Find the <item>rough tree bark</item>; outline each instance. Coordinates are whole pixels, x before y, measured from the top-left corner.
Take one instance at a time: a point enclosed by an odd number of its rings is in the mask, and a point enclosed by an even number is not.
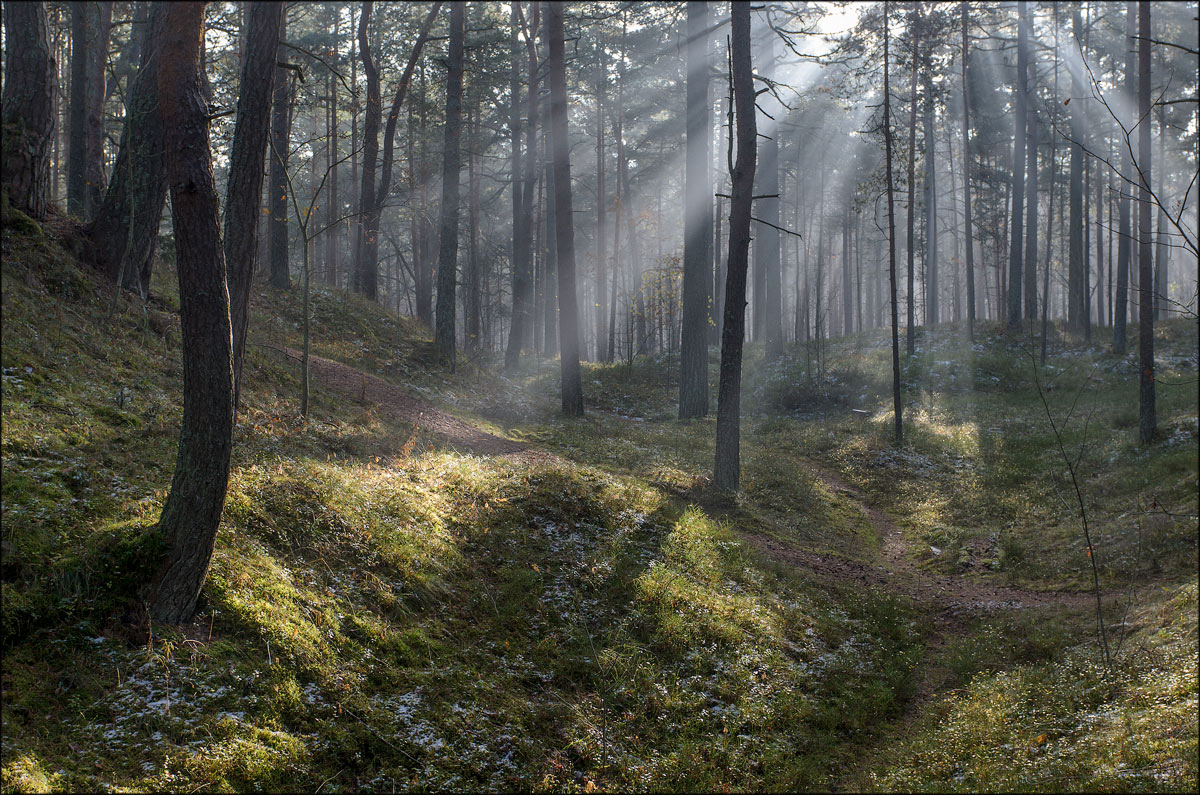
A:
[[[140,65],[128,94],[125,123],[110,183],[103,202],[89,227],[98,267],[122,287],[148,295],[159,224],[166,195],[167,186],[163,149],[163,125],[158,106],[157,84],[159,34],[166,14],[165,4],[151,4],[148,23],[143,27],[140,43]]]
[[[750,40],[750,7],[748,3],[731,2],[731,61],[736,123],[737,155],[732,177],[729,244],[722,337],[713,482],[716,487],[728,490],[737,489],[740,479],[740,396],[742,355],[745,331],[746,285],[752,199],[756,161],[757,131]]]
[[[567,117],[563,2],[551,2],[546,6],[549,56],[550,108],[550,130],[552,139],[556,253],[558,284],[560,367],[562,411],[569,416],[583,416],[584,409],[579,360],[579,312],[576,288],[576,274]]]
[[[2,104],[3,139],[2,178],[11,206],[36,219],[44,218],[50,205],[50,151],[54,129],[54,90],[56,67],[51,53],[45,3],[4,3],[4,18],[6,42],[21,42],[22,46],[6,46],[5,75]]]
[[[680,366],[679,418],[685,419],[707,415],[708,408],[708,311],[712,232],[712,195],[710,169],[710,133],[708,99],[708,69],[706,32],[709,17],[707,3],[691,1],[687,5],[687,112],[683,276],[683,307]]]
[[[184,409],[176,469],[159,523],[168,554],[152,585],[150,616],[156,620],[178,625],[191,618],[209,567],[227,489],[233,426],[231,327],[220,238],[219,217],[208,137],[208,108],[201,92],[200,48],[203,30],[203,2],[166,3],[162,35],[156,42],[161,54],[157,72],[158,103],[164,128],[165,164],[170,184],[174,232],[176,237],[183,345]]]
[[[439,354],[448,364],[451,371],[455,370],[456,291],[458,234],[461,113],[463,71],[463,46],[465,19],[465,4],[460,0],[451,3],[448,57],[448,65],[442,177],[442,199],[440,225],[440,244],[437,279],[435,339]]]
[[[271,97],[284,11],[284,2],[261,2],[247,5],[246,40],[239,84],[237,112],[232,145],[224,211],[224,248],[233,341],[234,395],[235,410],[238,404],[247,330],[250,292],[257,259],[257,228],[261,205],[264,164],[270,130]]]

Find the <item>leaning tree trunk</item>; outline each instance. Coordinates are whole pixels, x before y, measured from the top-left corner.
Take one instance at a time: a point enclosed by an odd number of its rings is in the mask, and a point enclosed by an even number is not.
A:
[[[143,30],[140,47],[141,62],[128,94],[125,123],[110,183],[103,203],[89,227],[98,266],[121,286],[148,295],[152,265],[167,187],[163,145],[163,121],[158,106],[158,47],[167,4],[156,3],[151,6],[148,22]]]
[[[710,140],[708,94],[707,30],[709,17],[707,3],[694,1],[687,3],[687,133],[686,142],[683,285],[683,310],[681,340],[679,418],[684,419],[707,415],[708,409],[708,313],[712,232],[712,194],[710,172]]]
[[[548,62],[550,89],[550,130],[552,139],[556,253],[558,284],[560,367],[562,410],[567,416],[583,416],[584,409],[579,360],[579,312],[576,289],[576,271],[567,118],[567,92],[566,88],[563,2],[551,2],[547,4]]]
[[[56,70],[50,47],[45,3],[8,2],[4,6],[4,20],[6,39],[5,79],[2,102],[2,178],[11,206],[36,219],[44,219],[50,204],[50,154],[54,128],[54,91]]]
[[[166,560],[153,581],[149,615],[156,620],[176,624],[191,619],[211,560],[227,488],[233,427],[231,328],[220,234],[218,206],[213,177],[208,132],[208,108],[201,92],[200,50],[203,31],[203,2],[163,3],[165,20],[156,44],[159,48],[157,105],[164,125],[165,166],[169,176],[179,279],[183,349],[184,409],[176,469],[158,526],[167,548]]]
[[[368,154],[363,173],[364,186],[361,191],[357,264],[361,291],[363,295],[374,300],[378,290],[378,266],[379,234],[382,206],[391,187],[394,158],[394,142],[399,113],[410,84],[412,75],[442,2],[435,2],[427,13],[425,20],[411,51],[397,88],[385,125],[383,154],[380,163],[380,182],[378,186],[367,186],[365,181],[374,179],[374,157],[366,147],[377,147],[377,136],[381,106],[378,71],[371,57],[367,42],[365,24],[360,24],[359,38],[364,66],[368,79],[368,106],[365,129],[366,138],[364,151]],[[363,20],[370,18],[369,12],[364,11]]]
[[[259,2],[247,6],[247,29],[239,88],[239,93],[224,212],[224,258],[226,264],[233,340],[234,402],[238,405],[247,329],[250,292],[257,258],[257,227],[261,205],[265,154],[270,133],[271,99],[284,11],[283,2]]]
[[[737,155],[732,178],[729,247],[722,338],[713,483],[718,488],[732,490],[738,488],[740,477],[740,395],[742,354],[745,329],[746,283],[750,237],[751,206],[756,164],[757,129],[755,117],[755,102],[751,59],[749,4],[732,2],[730,10],[732,27],[731,46],[732,75],[736,120]]]
[[[458,232],[461,116],[463,69],[463,46],[465,19],[465,4],[460,0],[451,3],[450,29],[442,178],[442,197],[437,285],[435,339],[439,354],[448,364],[451,371],[455,370],[456,290]]]

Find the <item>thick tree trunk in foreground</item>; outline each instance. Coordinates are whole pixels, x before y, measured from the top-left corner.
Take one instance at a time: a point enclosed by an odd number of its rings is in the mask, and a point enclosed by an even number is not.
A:
[[[260,2],[247,6],[246,39],[240,79],[236,121],[230,156],[230,165],[224,212],[224,248],[233,339],[234,401],[238,404],[247,330],[250,293],[257,257],[257,226],[260,213],[265,158],[270,130],[271,97],[284,10],[283,2]]]
[[[569,416],[583,416],[584,409],[579,360],[579,312],[576,288],[576,272],[569,151],[565,62],[563,2],[549,2],[546,8],[549,56],[550,106],[550,130],[552,139],[556,250],[558,286],[561,397],[563,413]]]
[[[708,96],[707,30],[709,17],[707,3],[694,1],[687,4],[687,132],[686,143],[682,329],[681,336],[679,418],[684,419],[706,415],[708,410],[708,312],[712,232],[712,194],[710,172],[710,134]]]
[[[3,140],[2,179],[12,206],[36,219],[44,219],[50,204],[50,154],[54,129],[54,90],[56,71],[49,43],[45,3],[8,3],[4,4],[4,19],[6,39],[5,78],[2,103]],[[11,46],[19,41],[22,46]]]
[[[740,396],[742,356],[745,328],[746,286],[752,198],[756,160],[757,133],[750,42],[750,5],[733,1],[730,8],[732,28],[731,53],[736,123],[737,154],[732,179],[729,245],[722,338],[713,483],[718,488],[735,490],[740,480]]]
[[[141,62],[128,94],[125,123],[110,183],[103,203],[89,227],[99,267],[123,287],[148,295],[151,271],[167,186],[163,147],[163,123],[158,104],[158,47],[167,4],[155,3],[150,8],[149,20],[142,32],[140,48]]]
[[[463,72],[463,46],[465,19],[465,4],[460,0],[451,3],[451,10],[443,158],[439,257],[438,261],[435,339],[439,354],[447,361],[452,372],[455,368],[456,294],[458,233],[461,109]]]
[[[1150,189],[1152,176],[1150,123],[1151,113],[1151,44],[1150,3],[1141,3],[1138,7],[1139,37],[1138,59],[1139,63],[1138,85],[1139,117],[1142,121],[1139,127],[1138,166],[1139,176],[1139,216],[1138,253],[1140,291],[1139,295],[1140,423],[1140,438],[1144,444],[1152,441],[1157,431],[1154,374],[1154,304]]]
[[[272,103],[271,138],[273,152],[270,157],[269,182],[269,202],[270,218],[268,241],[271,286],[288,291],[291,286],[289,267],[288,231],[289,224],[287,164],[290,145],[290,72],[281,67],[275,70]],[[286,11],[279,30],[280,41],[284,38],[286,30]]]
[[[201,92],[200,51],[203,23],[203,2],[164,3],[166,20],[159,39],[158,102],[165,129],[165,164],[169,177],[177,251],[183,344],[184,408],[176,470],[158,525],[168,547],[166,561],[155,577],[149,612],[153,619],[177,625],[191,618],[209,567],[227,489],[233,426],[231,333],[217,200],[213,178],[208,135],[208,108]]]

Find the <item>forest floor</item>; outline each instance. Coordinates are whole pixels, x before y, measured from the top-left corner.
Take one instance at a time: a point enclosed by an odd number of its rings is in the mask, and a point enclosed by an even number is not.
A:
[[[154,527],[173,469],[181,403],[177,290],[164,264],[148,304],[109,289],[72,260],[70,229],[13,230],[3,230],[3,693],[3,791],[518,789],[574,790],[1191,791],[1197,784],[1197,325],[1187,320],[1160,326],[1160,441],[1138,445],[1132,360],[1056,330],[1041,383],[1068,450],[1077,458],[1092,528],[1113,662],[1106,666],[1098,643],[1090,571],[1058,450],[1032,382],[1027,342],[985,327],[971,345],[956,326],[925,332],[904,373],[908,409],[905,447],[891,445],[884,335],[858,335],[766,363],[758,346],[747,347],[742,490],[717,499],[708,490],[714,420],[675,421],[674,359],[667,354],[583,367],[587,417],[571,421],[556,412],[557,362],[533,359],[514,378],[467,356],[453,375],[438,366],[427,328],[336,290],[315,291],[311,415],[297,417],[298,299],[269,289],[258,294],[226,511],[197,620],[181,628],[148,625],[139,594],[160,553]]]

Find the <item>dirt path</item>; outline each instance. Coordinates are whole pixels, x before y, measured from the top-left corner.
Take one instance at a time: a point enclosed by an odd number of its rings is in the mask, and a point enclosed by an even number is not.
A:
[[[863,494],[834,474],[808,461],[812,474],[834,490],[852,499],[872,524],[882,542],[884,566],[871,565],[801,549],[773,537],[744,531],[743,536],[774,558],[828,577],[859,582],[903,594],[934,609],[937,615],[948,622],[982,612],[1005,609],[1019,609],[1049,604],[1086,605],[1091,596],[1087,594],[1028,591],[920,570],[912,564],[902,532],[886,514],[869,504]],[[377,405],[393,419],[416,425],[421,432],[436,437],[456,450],[529,462],[563,462],[560,456],[488,433],[447,413],[386,380],[324,357],[310,355],[311,375],[324,386],[358,402]],[[298,362],[301,353],[293,349],[279,349]]]
[[[563,460],[548,452],[485,432],[465,421],[451,415],[383,379],[330,359],[310,354],[310,376],[323,386],[357,402],[376,405],[394,419],[414,425],[420,432],[434,437],[458,451],[522,461],[530,464],[553,462]],[[301,358],[301,351],[288,348],[281,351],[298,362]]]

